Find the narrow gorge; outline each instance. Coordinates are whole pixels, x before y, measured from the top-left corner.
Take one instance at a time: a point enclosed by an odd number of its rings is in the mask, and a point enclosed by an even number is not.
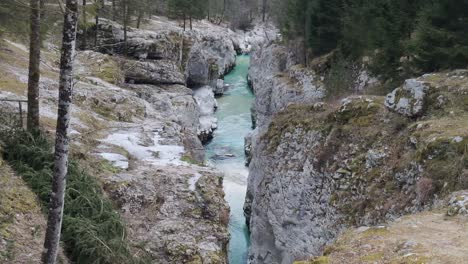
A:
[[[238,57],[234,70],[225,77],[224,82],[228,85],[228,89],[222,97],[218,99],[218,108],[217,112],[218,124],[218,128],[214,134],[214,138],[207,147],[207,155],[214,166],[224,173],[224,190],[226,194],[225,198],[229,205],[231,210],[229,228],[231,236],[229,244],[229,263],[247,263],[247,251],[249,244],[249,236],[243,212],[243,206],[247,184],[248,171],[245,166],[244,143],[244,136],[250,132],[252,124],[250,110],[253,100],[253,96],[248,87],[247,76],[250,59],[246,54]]]
[[[432,1],[260,0],[2,0],[0,7],[0,263],[101,264],[468,264],[468,12],[468,1],[436,0]],[[64,196],[54,190],[59,186],[63,187]]]

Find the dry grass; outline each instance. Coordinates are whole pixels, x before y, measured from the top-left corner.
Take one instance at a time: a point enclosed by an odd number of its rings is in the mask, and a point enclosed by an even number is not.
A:
[[[372,228],[363,232],[356,230],[350,230],[346,232],[339,238],[335,244],[328,248],[329,263],[347,263],[351,264],[358,263],[425,263],[456,264],[465,263],[468,258],[468,228],[467,229],[468,219],[460,217],[449,218],[442,212],[433,211],[414,215],[406,216],[392,223],[387,228]]]

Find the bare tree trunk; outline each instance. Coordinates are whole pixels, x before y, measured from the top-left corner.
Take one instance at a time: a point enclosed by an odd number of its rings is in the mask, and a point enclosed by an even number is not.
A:
[[[124,0],[123,3],[123,18],[124,36],[124,55],[127,55],[127,48],[128,33],[127,35],[128,27],[128,5],[127,0]]]
[[[41,30],[40,26],[41,22],[41,14],[42,0],[30,0],[30,26],[31,30],[30,37],[29,71],[28,84],[28,104],[27,127],[29,131],[39,128],[40,115],[39,114],[39,92],[40,70],[40,66]]]
[[[82,5],[83,5],[82,9],[83,25],[84,25],[83,32],[83,49],[87,49],[87,22],[86,9],[87,1],[85,0],[81,0],[83,1]]]
[[[116,3],[115,1],[117,0],[112,0],[112,20],[115,21],[116,21]]]
[[[101,5],[100,1],[102,0],[96,0],[95,4],[97,5],[96,9],[95,22],[95,33],[94,46],[96,49],[98,45],[99,23],[99,19],[101,11]],[[103,2],[102,5],[103,7]]]
[[[304,41],[303,45],[304,45],[304,64],[307,68],[309,65],[309,44],[310,32],[311,18],[310,16],[306,16],[304,20]],[[309,11],[311,5],[308,3],[306,7],[307,13],[311,13]]]
[[[73,66],[73,62],[76,44],[76,38],[78,15],[78,4],[77,0],[66,0],[66,11],[64,16],[63,35],[61,54],[59,88],[59,97],[54,162],[54,169],[52,187],[49,209],[47,228],[45,238],[42,260],[43,264],[55,264],[56,262],[59,245],[63,215],[65,190],[66,188],[66,178],[68,170],[69,139],[68,135],[70,120],[70,109],[72,96]]]
[[[263,0],[262,5],[262,21],[265,22],[266,20],[267,3],[267,0]]]
[[[186,29],[186,15],[184,11],[183,16],[183,31],[187,30]]]
[[[219,22],[218,20],[217,24],[220,25],[224,19],[225,14],[227,6],[226,0],[224,0],[223,3],[223,9],[220,19],[219,17]]]
[[[190,30],[193,30],[192,19],[192,14],[189,15]]]
[[[139,30],[141,22],[143,14],[143,10],[141,9],[144,7],[139,7],[138,15],[137,20],[137,24],[136,26]]]

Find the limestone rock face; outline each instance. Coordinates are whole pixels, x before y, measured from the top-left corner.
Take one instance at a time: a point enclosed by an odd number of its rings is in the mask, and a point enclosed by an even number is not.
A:
[[[210,141],[213,137],[213,133],[217,126],[217,119],[214,115],[215,111],[217,107],[217,102],[214,96],[212,88],[208,86],[206,86],[196,90],[194,96],[195,100],[199,106],[200,112],[198,134],[200,139],[202,143],[206,143]]]
[[[222,96],[224,94],[226,87],[224,83],[224,80],[220,79],[216,80],[216,85],[214,89],[214,92],[215,96]]]
[[[186,67],[187,84],[191,87],[198,87],[209,84],[214,79],[215,83],[219,76],[223,76],[229,72],[234,66],[236,53],[232,41],[229,39],[214,37],[206,37],[195,44],[192,48],[188,56]]]
[[[388,111],[388,98],[375,96],[351,96],[336,104],[314,103],[311,96],[304,104],[294,93],[288,94],[288,83],[300,83],[303,88],[311,78],[304,73],[298,74],[292,65],[285,72],[276,75],[267,87],[253,85],[257,98],[265,107],[256,109],[258,126],[252,135],[251,140],[246,140],[246,150],[251,152],[248,188],[244,211],[250,225],[251,235],[251,246],[249,252],[249,264],[284,264],[321,254],[325,246],[333,241],[345,227],[374,226],[407,214],[413,214],[433,207],[443,195],[468,188],[467,167],[459,158],[465,155],[468,133],[468,114],[466,104],[468,97],[467,71],[425,75],[415,80],[408,80],[403,87],[414,105],[406,111]],[[462,214],[467,201],[463,194],[451,198],[449,213]],[[416,114],[422,115],[420,119],[409,119],[407,114]],[[429,93],[426,87],[435,87]],[[287,103],[282,100],[291,100],[295,103]],[[284,99],[272,99],[273,95]],[[259,94],[268,96],[259,99]],[[413,109],[424,109],[419,112]]]
[[[157,85],[162,84],[176,84],[185,85],[185,81],[184,76],[181,72],[179,68],[174,62],[167,60],[159,60],[157,61],[126,61],[123,67],[126,81],[130,83],[143,84],[153,84]]]
[[[416,117],[422,115],[424,110],[426,94],[429,88],[422,82],[415,79],[406,80],[403,86],[394,90],[393,92],[388,95],[386,99],[385,104],[390,110],[394,111],[406,116],[411,117]]]
[[[451,195],[448,205],[448,210],[447,214],[451,216],[458,215],[468,216],[468,191],[461,191]]]
[[[197,87],[208,85],[211,80],[216,80],[219,76],[223,76],[234,66],[236,53],[232,39],[237,35],[232,31],[223,32],[219,29],[211,31],[209,28],[206,30],[196,30],[184,32],[180,28],[173,25],[169,22],[165,21],[166,26],[156,31],[148,29],[137,29],[129,27],[127,34],[127,49],[125,53],[123,27],[115,22],[105,19],[100,19],[98,31],[98,50],[103,53],[125,55],[134,59],[158,61],[163,60],[172,61],[174,65],[179,65],[185,69],[185,76],[190,87]],[[156,68],[167,66],[166,62]]]
[[[180,43],[182,36],[179,32],[166,30],[157,32],[149,30],[145,30],[128,27],[127,38],[127,56],[136,59],[142,59],[157,60],[164,59],[177,61],[179,57]],[[108,19],[100,18],[98,26],[98,51],[103,53],[112,54],[124,54],[124,30],[122,25]],[[91,30],[87,33],[94,34]]]
[[[303,68],[299,65],[295,65],[295,61],[293,60],[285,47],[274,44],[268,46],[264,46],[252,54],[251,65],[249,72],[249,76],[253,90],[256,95],[254,109],[256,120],[256,126],[262,126],[267,123],[270,117],[291,103],[313,103],[321,100],[324,96],[323,84],[318,79],[312,70]]]
[[[318,131],[307,132],[300,128],[285,135],[273,153],[268,148],[268,140],[262,140],[254,147],[255,151],[250,165],[249,186],[256,190],[249,192],[248,199],[253,200],[250,215],[251,245],[249,257],[250,263],[291,263],[296,259],[301,259],[308,255],[315,255],[320,253],[320,248],[335,236],[339,230],[336,226],[338,217],[335,209],[327,205],[331,195],[331,179],[316,169],[313,160],[306,153],[317,147],[323,136]]]

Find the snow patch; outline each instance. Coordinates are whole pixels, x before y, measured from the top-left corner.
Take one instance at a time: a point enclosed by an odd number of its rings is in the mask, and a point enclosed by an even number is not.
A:
[[[129,165],[128,159],[124,156],[120,154],[110,153],[99,153],[100,156],[110,162],[114,166],[123,169],[128,169]]]
[[[193,176],[194,177],[192,177],[188,180],[189,188],[191,191],[195,191],[196,187],[196,184],[198,181],[202,176],[200,173],[196,172]]]
[[[7,39],[4,39],[7,43],[19,49],[24,52],[29,53],[29,49],[24,45],[19,43],[13,42]]]
[[[181,165],[186,164],[181,159],[184,152],[184,147],[175,145],[161,145],[160,142],[161,138],[157,132],[152,132],[151,137],[145,140],[142,138],[143,134],[133,131],[119,131],[109,135],[106,139],[105,138],[102,142],[118,146],[124,148],[127,152],[138,160],[155,165]]]

